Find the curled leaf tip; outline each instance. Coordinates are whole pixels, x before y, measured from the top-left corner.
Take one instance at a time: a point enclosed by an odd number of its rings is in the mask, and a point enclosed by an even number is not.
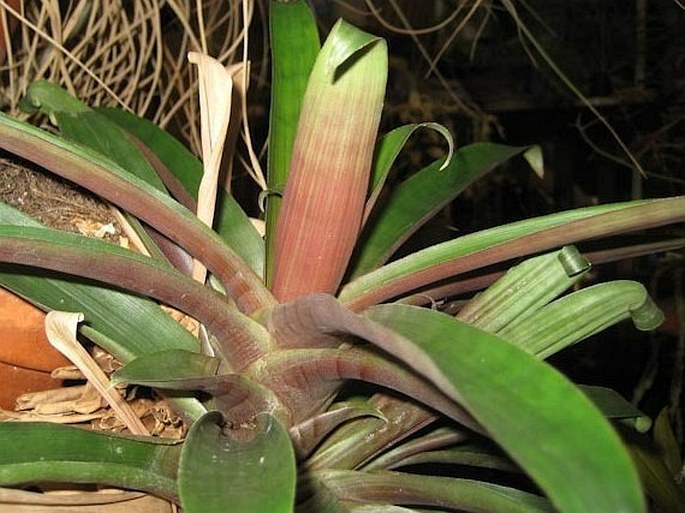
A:
[[[347,66],[349,60],[359,52],[371,45],[380,44],[385,46],[386,44],[382,38],[365,32],[350,24],[341,19],[339,19],[331,30],[328,40],[330,41],[330,52],[327,58],[325,68],[325,75],[332,77],[335,82],[342,74]]]
[[[640,305],[632,309],[631,310],[631,317],[634,324],[637,329],[643,331],[650,331],[659,327],[663,322],[665,318],[664,314],[660,308],[656,304],[649,295],[645,294],[645,299]]]
[[[544,162],[542,150],[539,145],[534,145],[527,150],[523,155],[523,156],[537,176],[542,179],[544,175]]]
[[[564,246],[558,254],[558,259],[568,277],[573,277],[583,273],[589,270],[591,266],[591,264],[578,250],[575,246]]]
[[[443,125],[439,123],[433,122],[427,122],[417,125],[423,127],[430,128],[436,131],[443,136],[446,141],[448,145],[448,151],[444,161],[439,168],[439,171],[442,171],[447,168],[452,160],[455,150],[455,145],[453,136],[449,130]]]

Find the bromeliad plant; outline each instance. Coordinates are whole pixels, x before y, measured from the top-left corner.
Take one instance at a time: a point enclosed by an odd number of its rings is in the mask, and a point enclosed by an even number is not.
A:
[[[150,492],[180,504],[185,512],[270,512],[415,511],[421,507],[463,511],[644,512],[647,503],[629,453],[607,417],[644,431],[650,422],[608,389],[575,386],[542,359],[629,316],[639,329],[653,329],[661,316],[641,285],[626,281],[597,285],[560,297],[605,253],[583,257],[569,243],[678,222],[685,218],[685,197],[640,201],[586,208],[527,220],[459,237],[389,263],[394,251],[431,216],[477,178],[503,162],[529,150],[482,143],[462,147],[386,192],[382,186],[403,143],[419,126],[400,127],[376,141],[386,80],[386,42],[339,21],[320,49],[314,22],[305,2],[272,3],[273,82],[265,241],[229,193],[219,192],[213,230],[195,217],[203,167],[168,135],[147,122],[121,111],[89,108],[46,83],[34,84],[25,103],[49,115],[60,131],[57,135],[4,116],[0,117],[0,147],[87,188],[123,210],[144,241],[148,255],[41,227],[8,206],[0,207],[1,284],[49,310],[67,311],[67,333],[52,337],[74,339],[75,330],[125,363],[112,381],[155,387],[191,425],[184,443],[148,438],[131,438],[41,424],[0,424],[0,484],[6,487],[45,481],[100,483]],[[158,301],[196,318],[203,327],[200,343],[159,309]],[[493,284],[453,315],[440,311],[440,300]],[[204,160],[219,162],[222,125],[209,119]],[[193,280],[191,256],[209,271],[208,282]],[[499,276],[496,264],[539,253]],[[64,329],[58,312],[49,314],[52,330]],[[683,243],[673,240],[646,250],[666,249]]]

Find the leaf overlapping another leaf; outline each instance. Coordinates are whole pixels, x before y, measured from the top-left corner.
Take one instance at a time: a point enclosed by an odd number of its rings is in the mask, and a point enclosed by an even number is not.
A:
[[[282,302],[315,292],[334,293],[340,285],[360,229],[387,77],[387,50],[385,41],[365,33],[341,21],[331,31],[315,62],[304,97],[275,236],[273,293]]]

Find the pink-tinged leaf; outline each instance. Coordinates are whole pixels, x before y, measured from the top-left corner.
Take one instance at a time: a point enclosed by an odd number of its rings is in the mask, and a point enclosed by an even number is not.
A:
[[[341,346],[341,340],[336,335],[322,331],[317,324],[316,313],[313,309],[309,308],[309,303],[299,300],[293,302],[279,304],[265,313],[263,323],[271,335],[276,346],[280,349],[313,348],[335,348]]]
[[[387,76],[387,50],[385,42],[340,21],[332,30],[316,61],[305,93],[286,186],[276,231],[273,290],[277,300],[286,301],[314,292],[334,293],[341,282],[360,229]]]
[[[332,431],[344,423],[356,418],[367,417],[384,418],[382,412],[367,401],[362,399],[354,399],[347,401],[333,404],[327,411],[309,418],[293,426],[289,431],[298,459],[302,459],[309,455],[316,446]]]
[[[428,289],[421,292],[407,296],[399,300],[399,303],[418,306],[432,304],[443,305],[444,299],[486,288],[504,275],[506,271],[495,271],[477,275],[471,278],[464,278],[451,282],[446,283],[438,287]],[[606,263],[658,253],[673,251],[685,247],[685,239],[670,239],[670,240],[625,246],[604,250],[584,252],[583,256],[594,265]]]
[[[477,447],[462,446],[443,450],[422,452],[398,461],[386,468],[389,470],[413,465],[442,464],[457,465],[481,468],[493,469],[510,472],[520,472],[519,468],[507,459],[503,457],[484,450]]]
[[[405,464],[408,459],[415,457],[419,457],[425,453],[439,452],[438,450],[458,444],[470,438],[470,434],[465,431],[457,429],[451,426],[444,426],[436,429],[425,435],[414,437],[399,446],[388,451],[364,466],[364,470],[393,469]]]
[[[392,298],[399,297],[433,283],[515,258],[532,254],[579,241],[609,236],[681,222],[685,221],[685,196],[657,200],[647,200],[590,207],[535,218],[474,233],[430,247],[388,264],[349,283],[340,291],[339,299],[356,312]]]
[[[319,392],[323,386],[323,393],[329,393],[329,383],[337,384],[352,379],[376,384],[401,393],[434,409],[476,431],[483,431],[467,412],[451,399],[447,398],[428,382],[388,359],[363,348],[342,349],[296,349],[270,353],[255,363],[256,373],[247,368],[246,373],[253,379],[271,390],[290,408],[293,422],[300,422],[314,414],[319,407],[313,398],[326,396]],[[397,337],[389,330],[381,334],[370,321],[360,318],[356,326],[352,326],[349,318],[343,319],[344,313],[332,330],[358,334],[366,332],[368,338],[382,336],[386,338]]]
[[[316,472],[313,477],[317,482],[319,493],[324,495],[331,494],[339,500],[364,504],[389,504],[423,506],[447,508],[457,511],[479,513],[550,513],[555,511],[549,502],[542,497],[516,489],[482,481],[394,472],[361,472],[345,470],[327,470]]]
[[[287,412],[278,399],[271,391],[239,374],[219,374],[220,359],[186,351],[172,350],[153,353],[137,358],[120,369],[115,373],[112,380],[114,384],[125,383],[172,390],[203,391],[213,396],[213,408],[217,409],[234,423],[248,422],[260,412],[269,411],[287,420]]]
[[[157,299],[190,315],[206,325],[219,341],[218,351],[238,370],[269,350],[270,344],[269,336],[262,326],[237,310],[220,294],[190,279],[179,272],[150,258],[99,240],[43,228],[7,226],[0,226],[0,261],[43,268],[83,277],[110,284]]]
[[[311,397],[325,397],[332,391],[329,384],[348,379],[355,379],[377,384],[405,394],[439,411],[474,430],[481,431],[480,426],[452,401],[447,401],[430,386],[409,372],[390,361],[364,349],[314,349],[310,347],[304,349],[283,350],[266,355],[255,364],[258,373],[254,380],[269,386],[284,402],[290,405],[296,422],[316,413],[317,404]],[[302,332],[311,336],[317,333],[324,335],[352,335],[390,347],[401,345],[396,334],[382,326],[346,309],[334,297],[324,294],[314,294],[278,307],[284,314],[278,318],[282,322],[270,327],[294,334]],[[292,390],[308,390],[307,395],[293,394]],[[421,358],[421,352],[417,349],[415,356]]]
[[[212,396],[211,404],[213,409],[221,412],[234,426],[247,425],[260,413],[269,412],[279,418],[282,422],[287,423],[289,418],[287,409],[281,404],[277,396],[267,388],[239,374],[224,374],[212,377],[203,377],[182,379],[170,384],[170,389],[178,390],[201,391]]]
[[[243,311],[250,313],[274,304],[274,299],[258,277],[240,257],[233,251],[209,228],[198,221],[192,213],[168,197],[95,152],[77,144],[69,142],[47,132],[0,114],[0,147],[29,160],[53,172],[90,190],[131,213],[177,243],[205,264],[210,271],[216,275]]]

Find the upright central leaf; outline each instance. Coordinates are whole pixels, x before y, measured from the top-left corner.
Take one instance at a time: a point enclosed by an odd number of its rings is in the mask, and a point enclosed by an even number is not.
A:
[[[332,30],[316,60],[304,97],[286,186],[276,232],[273,291],[278,300],[286,301],[315,292],[334,293],[340,284],[360,229],[376,137],[380,118],[387,76],[387,49],[384,41],[339,21]]]

